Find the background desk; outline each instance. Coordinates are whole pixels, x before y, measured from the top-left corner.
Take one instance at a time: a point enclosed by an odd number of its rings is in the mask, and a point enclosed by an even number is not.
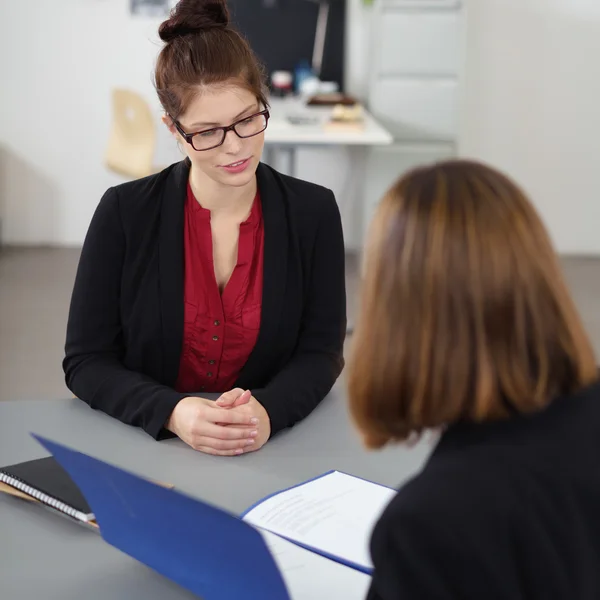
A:
[[[308,107],[300,100],[294,98],[282,100],[274,98],[271,102],[271,117],[265,136],[266,162],[272,161],[274,167],[296,177],[296,151],[298,147],[346,146],[356,149],[363,150],[369,147],[390,145],[393,141],[393,137],[368,111],[364,111],[364,127],[356,130],[327,129],[325,125],[329,119],[333,109],[329,107]],[[280,168],[278,154],[287,153],[288,161],[287,168]],[[314,124],[295,124],[288,119],[293,118],[316,120]]]
[[[339,204],[342,217],[346,247],[350,250],[361,250],[366,227],[372,211],[368,208],[381,197],[370,198],[370,187],[367,166],[371,149],[391,147],[394,137],[368,111],[364,110],[364,127],[359,130],[329,130],[324,127],[334,109],[327,107],[307,107],[301,100],[294,98],[282,100],[274,97],[271,101],[271,117],[265,136],[264,161],[283,173],[318,183],[332,189]],[[289,121],[288,117],[317,118],[317,123],[297,125]]]
[[[28,434],[33,431],[150,478],[173,484],[180,490],[237,513],[268,494],[332,469],[337,469],[396,487],[417,471],[430,452],[434,441],[429,437],[411,449],[397,447],[378,453],[366,453],[361,447],[347,415],[341,388],[336,388],[314,413],[298,426],[277,436],[258,452],[234,458],[213,457],[196,452],[177,439],[156,442],[146,434],[92,410],[80,400],[14,402],[0,403],[0,464],[4,465],[45,456],[45,451]],[[106,543],[94,532],[26,502],[0,494],[0,596],[4,600],[67,600],[71,599],[104,600],[115,598],[162,600],[191,599],[192,595]],[[232,569],[237,558],[232,548]]]

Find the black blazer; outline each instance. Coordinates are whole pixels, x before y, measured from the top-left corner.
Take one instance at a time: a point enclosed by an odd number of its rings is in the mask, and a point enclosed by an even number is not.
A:
[[[177,402],[187,395],[173,390],[178,375],[183,335],[183,241],[184,205],[190,164],[185,160],[149,177],[109,188],[98,205],[84,243],[73,292],[68,323],[64,367],[68,387],[78,398],[126,423],[141,427],[156,439],[170,435],[163,427]],[[342,370],[346,319],[344,245],[340,215],[333,193],[323,187],[279,174],[262,163],[256,171],[264,219],[264,275],[261,325],[257,342],[235,385],[250,390],[266,409],[271,421],[272,435],[306,417],[328,393]]]
[[[369,600],[598,600],[600,596],[600,383],[572,396],[558,399],[542,413],[505,422],[454,426],[445,433],[422,473],[401,489],[382,516],[373,533],[371,551],[375,568]]]

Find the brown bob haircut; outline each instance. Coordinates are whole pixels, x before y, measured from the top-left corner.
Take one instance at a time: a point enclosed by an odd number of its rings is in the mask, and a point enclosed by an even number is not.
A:
[[[593,382],[598,374],[592,347],[568,292],[547,232],[524,193],[509,178],[489,167],[472,161],[456,160],[416,169],[403,176],[385,195],[373,220],[365,255],[362,297],[349,366],[348,387],[351,413],[368,447],[377,448],[390,442],[410,439],[427,430],[462,421],[482,422],[543,409],[556,395],[568,394]]]

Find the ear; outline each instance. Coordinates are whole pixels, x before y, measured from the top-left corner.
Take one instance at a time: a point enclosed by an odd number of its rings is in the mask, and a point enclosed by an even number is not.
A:
[[[171,117],[166,114],[165,113],[162,117],[162,121],[166,126],[170,132],[174,137],[178,138],[178,132],[175,126]]]

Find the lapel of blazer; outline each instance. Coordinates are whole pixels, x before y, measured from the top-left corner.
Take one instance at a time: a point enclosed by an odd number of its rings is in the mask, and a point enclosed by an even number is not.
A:
[[[284,200],[285,193],[271,169],[260,162],[257,172],[258,187],[260,192],[263,213],[264,237],[263,290],[260,329],[256,344],[238,378],[236,386],[243,388],[251,387],[255,374],[269,368],[269,362],[277,351],[277,340],[281,323],[281,315],[284,303],[288,258],[288,225]]]
[[[178,376],[183,339],[184,301],[184,251],[183,244],[184,210],[189,172],[189,164],[187,159],[176,165],[168,176],[163,190],[159,236],[159,287],[161,314],[164,380],[167,385],[174,386]]]

